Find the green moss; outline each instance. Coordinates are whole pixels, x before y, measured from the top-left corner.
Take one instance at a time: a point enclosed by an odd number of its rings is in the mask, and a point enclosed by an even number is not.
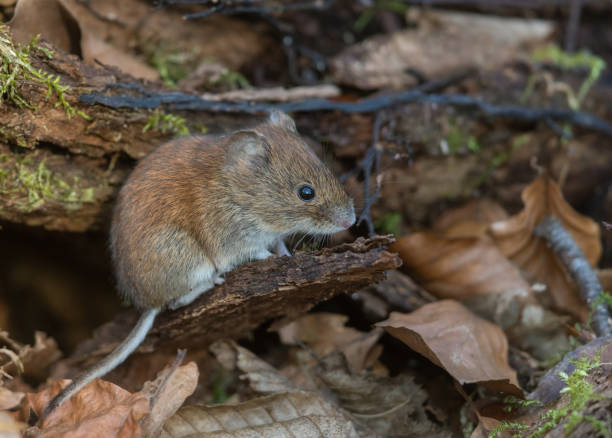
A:
[[[521,433],[529,429],[529,426],[514,422],[502,421],[499,425],[490,432],[488,436],[490,438],[494,438],[499,434],[504,431],[508,431],[512,432],[512,436],[515,438],[522,437]]]
[[[565,93],[569,107],[573,110],[577,111],[581,106],[586,96],[592,87],[597,81],[606,67],[605,61],[601,58],[591,54],[584,50],[576,53],[569,53],[564,51],[555,45],[550,45],[546,47],[536,50],[532,57],[534,61],[551,63],[563,70],[569,70],[573,69],[584,68],[588,70],[588,74],[576,92],[569,84],[562,82],[556,83],[556,89],[561,90]],[[546,77],[541,74],[533,74],[528,80],[527,86],[522,98],[523,102],[532,94],[534,86],[538,82]]]
[[[219,368],[214,371],[214,379],[212,385],[212,396],[209,404],[221,404],[225,402],[229,399],[229,389],[235,384],[234,379],[232,375],[222,368]]]
[[[34,81],[47,86],[46,100],[53,95],[57,98],[56,106],[62,106],[68,118],[76,114],[88,120],[92,119],[87,114],[72,107],[65,99],[65,93],[70,87],[59,84],[60,77],[34,68],[30,61],[30,54],[35,50],[41,52],[50,59],[53,55],[51,51],[37,45],[40,35],[36,36],[29,44],[24,46],[20,45],[15,46],[4,27],[0,24],[0,103],[10,102],[20,107],[34,110],[38,108],[25,99],[20,92],[19,88],[18,79]]]
[[[538,438],[543,436],[549,431],[562,423],[567,436],[580,424],[584,422],[590,423],[593,428],[599,435],[607,437],[612,436],[612,431],[610,424],[584,414],[583,411],[589,401],[602,399],[603,397],[595,392],[593,385],[587,381],[588,373],[592,370],[600,365],[600,351],[591,362],[587,357],[582,357],[576,361],[572,361],[576,368],[571,375],[561,372],[558,373],[559,377],[564,381],[566,385],[561,391],[562,394],[567,394],[567,404],[561,408],[547,410],[543,416],[545,422],[535,431],[530,434],[528,438]]]
[[[461,128],[454,119],[450,119],[450,128],[448,133],[445,138],[448,145],[448,150],[450,155],[454,155],[466,149],[475,153],[480,152],[481,148],[477,140],[474,136],[470,135]]]
[[[402,219],[402,215],[399,213],[389,213],[374,222],[374,225],[379,234],[392,234],[399,237],[400,231],[400,226]]]
[[[509,149],[508,148],[500,152],[495,153],[484,172],[475,179],[473,183],[469,184],[466,191],[466,195],[470,194],[476,189],[487,182],[495,170],[509,161],[513,153],[527,144],[531,137],[531,134],[523,134],[514,138]]]
[[[363,11],[353,25],[354,30],[361,33],[378,13],[384,11],[390,11],[401,15],[405,15],[409,7],[409,5],[400,0],[376,0],[373,6],[370,7]]]
[[[514,431],[513,436],[517,437],[538,438],[542,437],[557,426],[562,426],[566,436],[570,435],[579,424],[589,423],[598,436],[612,437],[612,424],[609,419],[605,422],[584,413],[587,403],[594,400],[600,400],[605,397],[596,393],[593,386],[587,379],[590,371],[601,365],[600,358],[600,352],[598,352],[593,360],[584,357],[572,362],[577,368],[569,375],[563,372],[558,373],[559,377],[563,380],[566,386],[561,390],[561,394],[566,394],[566,399],[561,407],[544,411],[540,416],[541,423],[539,427],[527,435],[523,434],[530,426],[514,422],[504,422],[490,433],[488,437],[492,438],[504,430]]]
[[[219,78],[213,81],[211,81],[210,86],[212,87],[221,86],[225,89],[229,90],[242,89],[247,89],[252,87],[248,80],[245,76],[238,72],[228,70],[224,69]]]
[[[81,188],[79,178],[75,176],[69,183],[47,168],[44,159],[37,162],[28,156],[12,160],[6,155],[0,155],[0,194],[10,195],[17,208],[22,211],[31,211],[37,209],[47,201],[63,202],[66,208],[80,207],[81,203],[94,202],[94,187]]]
[[[189,135],[190,131],[186,124],[186,120],[178,115],[168,114],[156,110],[149,115],[146,123],[142,130],[143,133],[147,132],[149,129],[161,131],[163,133],[170,132],[176,135]]]
[[[541,404],[538,400],[526,400],[518,398],[514,396],[506,396],[504,399],[505,406],[504,409],[507,412],[511,412],[515,410],[515,409],[533,406]]]
[[[172,88],[176,88],[178,81],[186,77],[190,70],[194,67],[193,64],[198,58],[196,53],[191,54],[175,50],[157,50],[150,58],[150,63],[160,74],[161,78],[166,85]]]

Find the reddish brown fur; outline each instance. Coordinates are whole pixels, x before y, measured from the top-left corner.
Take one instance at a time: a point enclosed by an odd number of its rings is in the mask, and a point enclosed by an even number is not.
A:
[[[338,220],[354,216],[352,202],[336,179],[314,154],[284,118],[281,123],[265,123],[250,131],[224,136],[207,136],[179,138],[163,145],[139,162],[122,189],[115,208],[111,236],[111,247],[120,290],[139,308],[161,308],[189,292],[187,277],[198,267],[210,263],[221,273],[250,257],[246,254],[234,257],[248,241],[255,246],[258,241],[269,243],[271,239],[297,232],[323,234],[338,230]],[[316,199],[307,203],[297,198],[297,188],[304,183],[312,184],[316,192]]]

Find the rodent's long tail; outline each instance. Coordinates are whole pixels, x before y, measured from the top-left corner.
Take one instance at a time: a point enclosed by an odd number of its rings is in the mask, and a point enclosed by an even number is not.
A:
[[[46,418],[58,407],[92,381],[106,374],[122,363],[143,341],[151,328],[160,309],[149,309],[142,314],[132,330],[116,349],[112,351],[109,355],[77,377],[56,396],[51,401],[45,408],[39,420],[41,423]]]

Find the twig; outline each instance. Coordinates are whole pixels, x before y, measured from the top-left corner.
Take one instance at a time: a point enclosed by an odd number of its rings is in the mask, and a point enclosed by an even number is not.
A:
[[[533,123],[550,121],[571,123],[580,127],[596,131],[612,136],[612,125],[596,116],[584,112],[553,108],[533,108],[511,105],[493,105],[474,97],[461,94],[428,94],[420,88],[393,94],[380,95],[352,102],[330,100],[318,98],[271,104],[246,102],[222,102],[206,100],[194,95],[177,92],[155,93],[148,91],[138,84],[113,84],[111,88],[123,88],[139,91],[143,96],[134,96],[123,94],[110,96],[97,92],[80,95],[80,101],[89,104],[99,104],[114,108],[153,109],[166,104],[170,110],[193,110],[202,111],[259,114],[267,113],[273,110],[280,110],[290,113],[320,111],[340,111],[348,113],[361,113],[376,112],[396,105],[414,103],[428,103],[440,105],[449,105],[461,108],[480,110],[484,115],[493,118],[504,118]]]
[[[371,144],[367,151],[365,156],[354,169],[340,176],[340,181],[343,182],[350,177],[359,173],[363,173],[364,179],[364,205],[356,225],[365,222],[368,228],[368,234],[370,237],[375,235],[374,227],[370,212],[372,206],[380,196],[380,183],[379,179],[380,171],[380,159],[382,150],[379,144],[380,131],[384,120],[383,112],[377,112],[374,123]],[[373,195],[371,192],[371,176],[374,175],[375,180],[375,189]]]
[[[568,19],[566,32],[565,37],[565,50],[570,53],[575,51],[576,46],[576,38],[580,21],[581,12],[582,6],[582,0],[570,0],[570,9]]]
[[[124,23],[116,18],[103,15],[93,8],[91,4],[91,0],[77,0],[82,5],[89,11],[91,15],[100,20],[109,23],[114,24],[120,27],[125,28],[128,26]]]
[[[172,375],[180,365],[184,359],[186,354],[186,349],[178,349],[177,354],[174,360],[164,378],[160,384],[159,384],[149,402],[150,409],[151,407],[152,409],[156,402],[159,395],[169,380]]]
[[[592,315],[593,329],[598,337],[609,336],[611,332],[608,322],[609,315],[606,304],[600,301],[602,289],[600,282],[587,261],[582,251],[575,242],[570,233],[566,231],[559,220],[553,217],[547,217],[534,229],[534,234],[545,239],[552,251],[558,256],[577,284],[584,300],[589,305]]]

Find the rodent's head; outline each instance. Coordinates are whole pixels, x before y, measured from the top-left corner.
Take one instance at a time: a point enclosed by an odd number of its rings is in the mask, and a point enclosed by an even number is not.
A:
[[[226,148],[226,162],[223,173],[233,200],[241,210],[247,210],[265,231],[286,235],[294,233],[329,234],[349,228],[355,221],[353,202],[330,170],[325,166],[300,137],[291,118],[283,113],[273,111],[268,122],[256,127],[250,131],[240,131],[228,138]]]

